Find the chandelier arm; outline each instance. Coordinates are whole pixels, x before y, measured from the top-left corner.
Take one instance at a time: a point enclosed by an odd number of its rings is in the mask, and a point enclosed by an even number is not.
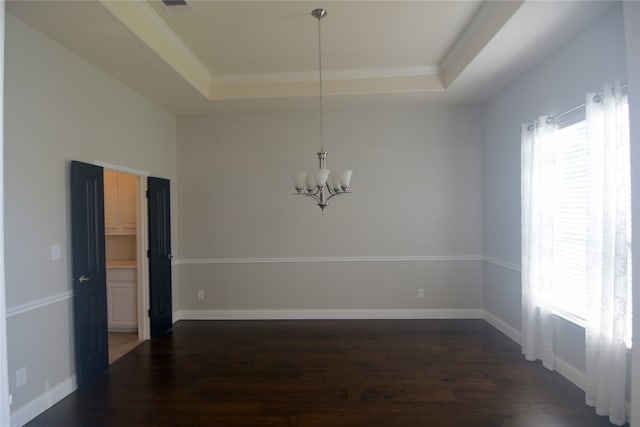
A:
[[[325,203],[329,201],[329,200],[335,196],[337,196],[347,194],[351,194],[351,192],[336,192],[338,193],[333,193],[326,199]]]
[[[315,193],[311,193],[303,191],[304,192],[300,192],[292,193],[294,195],[305,196],[312,197],[317,199],[318,195],[317,197],[318,192],[316,191]]]
[[[319,193],[314,193],[316,194],[305,194],[310,197],[311,197],[317,201],[317,202],[321,204],[324,202],[317,194]]]
[[[317,195],[319,195],[319,191],[317,189],[314,193],[306,192],[298,192],[292,194],[295,195],[311,197],[317,201],[321,203],[322,203],[322,201],[320,197]]]
[[[318,195],[317,191],[316,193],[293,193],[293,195],[303,196],[310,197],[317,201],[319,205],[326,204],[326,200],[324,200],[318,196]]]

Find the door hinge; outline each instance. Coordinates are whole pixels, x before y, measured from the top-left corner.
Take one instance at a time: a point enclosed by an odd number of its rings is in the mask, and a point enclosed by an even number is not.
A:
[[[149,197],[149,190],[146,190],[145,193],[146,198],[148,199]]]
[[[150,250],[147,250],[147,256],[149,259],[151,254]]]
[[[148,309],[148,317],[151,317],[151,309]]]

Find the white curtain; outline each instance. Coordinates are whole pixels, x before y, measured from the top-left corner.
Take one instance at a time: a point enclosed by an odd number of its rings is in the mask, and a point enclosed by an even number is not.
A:
[[[526,359],[531,361],[540,359],[546,368],[553,370],[554,364],[552,311],[553,283],[553,227],[555,160],[553,145],[557,125],[548,123],[546,117],[541,117],[535,124],[522,126],[521,166],[522,170],[521,194],[522,216],[522,350]]]
[[[586,397],[587,404],[594,407],[599,415],[608,415],[611,422],[620,425],[626,421],[627,345],[631,324],[629,275],[630,269],[630,238],[631,234],[630,199],[630,172],[628,106],[627,100],[619,85],[606,86],[602,94],[587,94],[586,109],[587,135],[589,150],[589,177],[590,189],[588,203],[587,261],[586,377],[587,382]]]

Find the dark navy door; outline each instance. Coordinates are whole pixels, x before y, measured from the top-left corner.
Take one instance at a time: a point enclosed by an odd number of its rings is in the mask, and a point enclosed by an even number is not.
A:
[[[72,274],[74,302],[74,318],[77,378],[78,386],[82,388],[87,387],[108,370],[108,345],[105,254],[103,169],[93,165],[71,161],[71,208],[72,242]]]
[[[172,296],[171,265],[172,261],[171,246],[170,199],[170,181],[165,179],[148,177],[148,187],[149,259],[150,301],[150,326],[152,338],[166,335],[172,327]]]

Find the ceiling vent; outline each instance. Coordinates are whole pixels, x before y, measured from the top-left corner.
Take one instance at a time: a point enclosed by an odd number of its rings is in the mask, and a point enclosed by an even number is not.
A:
[[[186,0],[161,0],[161,4],[162,3],[166,11],[170,13],[180,11],[191,10],[190,3]]]

